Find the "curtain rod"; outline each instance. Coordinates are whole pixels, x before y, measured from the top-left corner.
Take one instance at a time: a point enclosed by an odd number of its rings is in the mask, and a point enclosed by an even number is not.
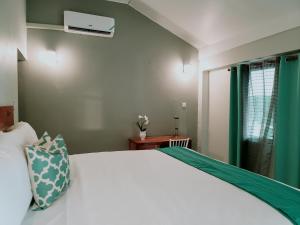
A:
[[[283,53],[285,54],[281,54],[273,56],[272,56],[261,58],[256,59],[248,61],[241,62],[240,64],[244,64],[257,63],[265,61],[275,61],[277,57],[285,56],[287,61],[296,60],[298,59],[298,55],[295,53]],[[280,61],[280,58],[279,59]]]
[[[290,55],[286,57],[286,61],[289,61],[298,60],[298,55]]]
[[[258,63],[264,61],[275,61],[277,57],[284,56],[286,56],[286,61],[289,61],[298,60],[298,53],[300,53],[300,51],[298,50],[294,51],[293,51],[285,53],[279,54],[272,56],[271,56],[260,58],[255,59],[247,61],[244,61],[240,63],[231,65],[232,66],[234,67],[240,64],[245,64]],[[228,71],[230,71],[230,68],[228,68]],[[280,61],[280,58],[279,59]]]
[[[262,61],[268,62],[268,61],[272,62],[276,61],[276,58],[280,56],[286,56],[286,60],[287,62],[290,61],[298,60],[299,58],[297,54],[284,54],[280,55],[271,57],[258,59],[249,61],[247,61],[240,63],[239,64],[261,64],[264,62]],[[236,65],[232,65],[232,67],[236,67],[238,64],[234,64]],[[229,69],[228,67],[227,71],[231,71],[230,67]],[[277,59],[280,61],[280,58]]]

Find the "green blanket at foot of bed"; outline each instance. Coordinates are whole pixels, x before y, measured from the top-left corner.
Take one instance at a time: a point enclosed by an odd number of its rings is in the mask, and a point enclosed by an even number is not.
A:
[[[291,187],[275,181],[240,168],[211,159],[191,150],[179,147],[171,147],[169,148],[161,148],[160,151],[181,161],[193,167],[205,172],[231,184],[253,195],[267,203],[285,216],[294,224],[300,225],[300,191]]]

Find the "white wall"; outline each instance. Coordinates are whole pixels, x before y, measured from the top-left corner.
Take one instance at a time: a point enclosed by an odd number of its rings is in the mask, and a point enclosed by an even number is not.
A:
[[[203,70],[210,70],[238,63],[245,61],[279,54],[296,50],[300,50],[300,27],[292,29],[279,33],[266,38],[261,39],[232,49],[206,58],[202,58],[200,61],[200,65]]]
[[[26,58],[26,45],[27,41],[26,22],[26,4],[25,0],[1,0],[0,5],[0,105],[14,105],[15,109],[15,121],[19,120],[18,119],[18,86],[17,55],[17,48],[20,52]]]
[[[207,154],[212,157],[221,161],[228,162],[228,146],[229,124],[229,114],[230,92],[230,72],[225,69],[210,71],[208,76],[209,82],[209,88],[208,113],[209,111],[208,120],[208,145]]]

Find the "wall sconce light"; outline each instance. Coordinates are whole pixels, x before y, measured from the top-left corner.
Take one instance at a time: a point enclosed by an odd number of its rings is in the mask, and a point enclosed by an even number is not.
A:
[[[193,68],[191,64],[187,64],[183,65],[183,74],[189,76],[191,76],[193,73]]]
[[[182,64],[179,66],[178,64],[177,76],[179,81],[181,81],[186,82],[192,78],[194,71],[194,69],[192,65],[190,64]]]
[[[56,51],[50,50],[44,50],[46,51],[41,51],[39,54],[39,58],[40,62],[49,66],[56,66],[58,62],[58,57]]]

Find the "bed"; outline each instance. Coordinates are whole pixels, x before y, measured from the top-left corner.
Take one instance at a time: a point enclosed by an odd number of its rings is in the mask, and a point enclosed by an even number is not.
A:
[[[238,225],[252,225],[256,224],[273,225],[288,225],[293,224],[290,220],[268,204],[235,186],[184,163],[162,152],[154,150],[106,152],[74,155],[70,155],[71,171],[71,185],[67,192],[50,207],[42,211],[32,211],[29,207],[21,224],[26,225],[185,225],[219,225],[223,224]]]
[[[51,207],[44,211],[35,212],[29,211],[22,225],[124,225],[181,225],[185,224],[194,225],[204,224],[209,225],[218,225],[222,224],[241,225],[259,224],[270,225],[291,225],[289,221],[273,208],[249,194],[227,183],[187,165],[156,150],[146,150],[142,151],[129,151],[94,153],[71,156],[72,174],[72,184],[68,192]]]

